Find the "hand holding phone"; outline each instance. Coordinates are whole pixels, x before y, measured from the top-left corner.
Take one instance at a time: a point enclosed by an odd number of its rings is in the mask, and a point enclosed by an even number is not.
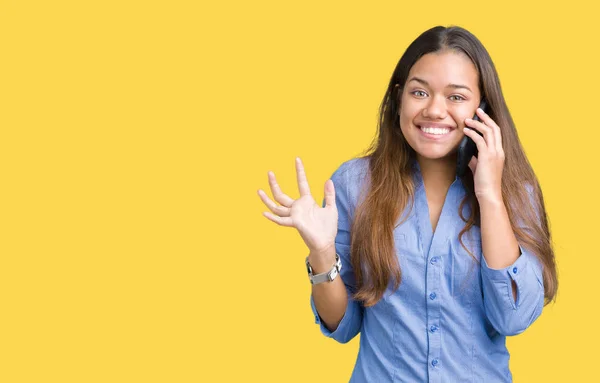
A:
[[[464,176],[468,167],[468,164],[473,156],[477,157],[478,151],[475,142],[469,137],[465,135],[461,141],[458,148],[457,171],[457,175],[460,177]],[[487,113],[487,102],[483,98],[479,106],[483,111]],[[473,120],[480,121],[479,116],[475,113]],[[484,136],[478,130],[472,129],[477,133],[482,136]]]

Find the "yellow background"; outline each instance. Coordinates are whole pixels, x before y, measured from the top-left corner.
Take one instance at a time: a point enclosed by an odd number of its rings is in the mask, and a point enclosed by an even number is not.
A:
[[[545,2],[431,2],[269,1],[190,2],[172,1],[1,1],[0,16],[0,382],[341,382],[349,380],[358,349],[358,337],[345,346],[321,335],[309,307],[310,288],[304,264],[306,247],[294,229],[279,227],[261,215],[265,209],[256,190],[268,190],[267,171],[274,171],[285,191],[297,198],[294,156],[303,158],[315,199],[322,201],[324,182],[341,163],[364,150],[375,133],[378,107],[397,61],[411,41],[430,26],[456,24],[471,30],[486,45],[499,71],[503,89],[526,151],[541,181],[553,232],[560,279],[559,297],[525,333],[507,340],[515,382],[590,382],[598,378],[598,232],[597,190],[599,125],[598,106],[597,12],[586,0],[550,5]]]

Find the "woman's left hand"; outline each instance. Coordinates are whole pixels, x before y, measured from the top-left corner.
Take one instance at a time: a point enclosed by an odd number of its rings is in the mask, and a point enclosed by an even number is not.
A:
[[[473,173],[475,193],[478,201],[489,200],[502,201],[501,185],[504,162],[505,157],[502,145],[502,139],[499,126],[484,112],[479,107],[476,112],[481,121],[476,121],[469,118],[464,121],[468,127],[464,129],[465,134],[474,140],[478,150],[478,157],[473,156],[468,165]],[[476,132],[474,130],[481,132],[483,137]]]

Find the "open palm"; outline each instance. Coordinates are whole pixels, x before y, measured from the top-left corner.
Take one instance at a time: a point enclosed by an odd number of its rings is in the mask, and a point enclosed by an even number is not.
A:
[[[258,190],[259,197],[271,211],[262,213],[265,217],[282,226],[293,227],[297,229],[300,235],[311,252],[321,252],[334,245],[335,238],[337,231],[338,212],[335,203],[335,190],[333,182],[329,179],[325,184],[324,192],[325,200],[325,206],[321,207],[312,196],[301,159],[296,157],[296,164],[297,178],[300,197],[295,200],[282,192],[276,180],[274,173],[268,172],[269,184],[274,198],[280,205],[271,200],[263,190]]]

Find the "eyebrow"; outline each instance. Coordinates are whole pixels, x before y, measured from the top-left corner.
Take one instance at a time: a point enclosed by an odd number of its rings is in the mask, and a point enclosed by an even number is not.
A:
[[[460,89],[465,89],[472,93],[473,93],[471,89],[468,86],[459,84],[449,84],[445,87],[449,88]],[[411,81],[416,81],[424,85],[429,86],[429,83],[426,81],[420,78],[416,77],[412,77],[407,83]]]

